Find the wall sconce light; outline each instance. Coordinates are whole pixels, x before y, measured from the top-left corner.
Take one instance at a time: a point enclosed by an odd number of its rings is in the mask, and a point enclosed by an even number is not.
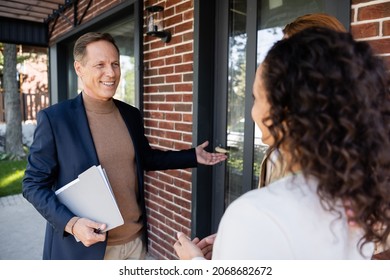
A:
[[[171,39],[171,33],[168,31],[164,30],[164,13],[163,15],[164,8],[161,6],[148,6],[150,7],[146,7],[147,13],[147,35],[156,37],[161,38],[162,42],[168,43]]]

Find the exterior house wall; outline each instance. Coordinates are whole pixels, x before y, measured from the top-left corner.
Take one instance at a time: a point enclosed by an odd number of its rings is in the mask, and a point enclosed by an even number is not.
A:
[[[144,34],[143,51],[144,58],[143,65],[144,72],[143,81],[144,85],[143,102],[146,135],[153,147],[161,149],[171,149],[175,150],[191,148],[192,144],[193,78],[194,0],[143,0],[144,8],[153,5],[160,5],[164,7],[165,29],[172,33],[172,40],[168,43],[164,43],[158,38],[151,37]],[[149,253],[156,259],[176,259],[172,246],[175,240],[176,231],[182,231],[190,235],[191,225],[191,194],[192,190],[191,181],[191,169],[146,172],[145,182],[150,241],[149,246]],[[361,0],[351,0],[351,31],[356,39],[368,41],[374,48],[377,53],[385,58],[390,64],[390,1],[377,0],[373,1]],[[123,2],[119,0],[95,0],[83,19],[82,24]],[[51,32],[50,43],[54,41],[74,27],[62,17],[58,17],[57,21],[51,22],[49,28]],[[89,0],[80,0],[78,5],[79,17],[83,13]],[[73,10],[69,9],[64,15],[73,23]]]
[[[386,61],[388,66],[390,66],[390,0],[377,0],[373,1],[365,0],[351,0],[351,31],[355,39],[358,40],[367,41],[378,55],[383,57]]]
[[[192,144],[192,106],[193,52],[193,0],[168,0],[166,1],[144,1],[145,6],[160,5],[164,7],[165,29],[172,33],[172,40],[168,43],[164,43],[160,39],[144,35],[144,108],[145,130],[151,145],[158,148],[178,150],[190,148]],[[172,248],[177,231],[182,231],[189,234],[191,225],[191,170],[171,170],[167,171],[147,172],[145,179],[149,227],[149,253],[159,259],[171,259],[175,258]]]

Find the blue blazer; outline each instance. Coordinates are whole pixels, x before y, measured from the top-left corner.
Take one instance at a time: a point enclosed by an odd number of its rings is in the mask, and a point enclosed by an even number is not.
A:
[[[54,192],[61,187],[78,177],[78,175],[93,165],[100,165],[94,145],[87,118],[81,94],[74,98],[49,107],[40,111],[37,117],[37,125],[34,135],[34,140],[30,148],[30,152],[23,182],[23,195],[40,213],[47,221],[43,255],[43,259],[103,259],[105,254],[106,242],[100,242],[89,247],[85,247],[81,242],[76,242],[73,236],[64,231],[66,224],[75,215],[64,205],[59,202]],[[196,155],[194,149],[178,151],[163,151],[151,148],[147,139],[144,134],[143,120],[138,109],[120,101],[114,100],[126,125],[134,145],[138,179],[139,201],[143,214],[144,230],[144,236],[147,241],[146,228],[146,216],[144,194],[144,170],[160,170],[197,167]]]

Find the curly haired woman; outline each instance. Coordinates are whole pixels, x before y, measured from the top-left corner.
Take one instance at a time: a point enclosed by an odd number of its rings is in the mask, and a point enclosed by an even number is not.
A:
[[[290,174],[272,183],[268,187],[251,191],[240,197],[229,206],[220,223],[213,251],[213,259],[370,259],[374,249],[374,242],[385,244],[390,231],[390,190],[389,186],[390,162],[390,106],[388,77],[383,62],[373,54],[367,43],[354,41],[351,35],[321,28],[309,28],[275,44],[258,70],[253,88],[254,98],[252,117],[262,131],[264,142],[282,151],[283,160],[287,165]],[[202,251],[180,232],[174,248],[181,259],[203,258]],[[342,200],[348,200],[355,215],[354,220],[358,226],[349,227]]]
[[[306,14],[298,17],[293,21],[287,24],[283,29],[283,38],[287,38],[305,29],[312,27],[322,27],[331,29],[336,31],[343,32],[347,31],[341,22],[335,17],[329,14],[323,13],[312,13],[310,14]],[[285,176],[288,171],[286,165],[282,161],[280,156],[279,158],[280,151],[276,150],[268,149],[262,161],[260,166],[259,183],[259,187],[265,187],[270,183]]]

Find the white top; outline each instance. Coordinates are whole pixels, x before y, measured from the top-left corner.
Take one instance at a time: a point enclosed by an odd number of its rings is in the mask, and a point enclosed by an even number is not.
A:
[[[306,181],[302,174],[289,175],[271,184],[265,188],[253,190],[245,194],[233,202],[226,211],[220,223],[213,251],[213,259],[277,259],[281,260],[296,259],[300,260],[313,259],[370,259],[375,248],[372,242],[363,247],[364,257],[359,252],[358,243],[362,235],[361,229],[348,226],[344,210],[340,202],[338,208],[341,215],[324,210],[316,193],[317,185],[316,180],[312,179]]]

